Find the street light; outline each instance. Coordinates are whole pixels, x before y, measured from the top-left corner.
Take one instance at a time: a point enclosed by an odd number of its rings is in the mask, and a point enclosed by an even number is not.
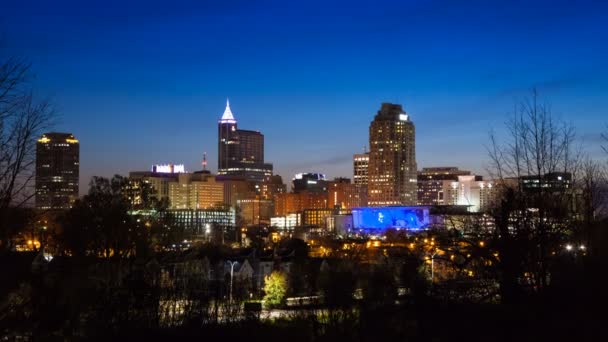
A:
[[[230,275],[230,288],[229,297],[229,301],[232,302],[232,294],[233,282],[233,278],[234,266],[237,265],[238,265],[238,261],[227,261],[231,268]]]

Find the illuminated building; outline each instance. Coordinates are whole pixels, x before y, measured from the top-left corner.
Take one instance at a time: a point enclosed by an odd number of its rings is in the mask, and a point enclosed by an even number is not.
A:
[[[275,195],[283,193],[286,193],[287,189],[285,184],[284,184],[280,175],[273,175],[264,181],[260,186],[260,194],[263,199],[273,200]]]
[[[169,204],[171,209],[203,209],[216,208],[224,203],[224,184],[215,180],[215,177],[205,173],[182,173],[178,175],[177,182],[169,182]]]
[[[415,127],[408,114],[404,112],[401,105],[387,103],[383,103],[370,125],[369,132],[370,148],[368,174],[368,202],[369,206],[415,205],[417,201],[417,170],[415,150]]]
[[[320,228],[327,229],[328,225],[328,219],[333,215],[346,215],[351,214],[351,211],[347,209],[341,209],[335,208],[333,209],[327,208],[323,209],[307,209],[303,211],[302,216],[302,225],[307,226],[315,226]]]
[[[78,197],[79,193],[79,142],[71,133],[44,133],[41,138],[37,140],[36,151],[35,206],[39,209],[69,209]]]
[[[361,154],[354,154],[353,159],[353,166],[354,184],[363,186],[367,187],[368,183],[368,178],[369,156],[368,152]]]
[[[185,168],[183,164],[156,164],[152,166],[151,172],[156,173],[186,173]]]
[[[297,193],[306,191],[311,192],[318,192],[318,193],[327,191],[327,182],[325,174],[315,173],[297,173],[292,180],[292,192]]]
[[[393,207],[372,207],[354,208],[352,212],[354,228],[358,230],[383,232],[387,229],[395,229],[418,230],[423,229],[428,227],[430,223],[429,207],[415,207],[395,206]]]
[[[228,101],[225,110],[218,124],[218,175],[242,176],[251,181],[261,182],[267,177],[272,176],[272,164],[264,163],[264,135],[257,131],[243,130],[237,129],[237,122],[232,113]]]
[[[344,209],[350,209],[354,207],[361,207],[367,205],[367,192],[364,187],[351,183],[350,179],[346,178],[335,178],[334,180],[327,183],[328,205],[329,208],[333,208],[338,207]]]
[[[572,176],[570,173],[558,172],[554,172],[545,174],[540,177],[536,176],[526,176],[520,177],[522,189],[527,192],[539,192],[543,191],[548,192],[557,192],[565,190],[571,188],[571,184]]]
[[[327,194],[325,193],[303,191],[299,193],[286,193],[275,195],[275,216],[284,216],[288,214],[301,212],[306,209],[323,209],[327,208]]]
[[[301,213],[293,213],[282,216],[271,217],[270,222],[272,227],[274,227],[282,231],[291,231],[302,224]]]
[[[171,221],[167,224],[174,227],[177,226],[183,229],[187,237],[193,240],[204,241],[212,241],[220,243],[224,242],[224,235],[229,237],[233,236],[232,232],[234,231],[236,222],[236,215],[234,209],[200,209],[196,210],[184,209],[173,209],[166,212]]]
[[[165,199],[169,199],[169,187],[171,183],[177,182],[179,173],[164,173],[148,171],[135,171],[129,173],[130,192],[129,196],[131,199],[133,205],[141,204],[141,197],[142,183],[146,183],[152,192],[149,195],[159,200]]]
[[[274,207],[274,202],[270,200],[255,198],[250,199],[241,199],[237,201],[238,208],[241,210],[239,214],[242,219],[244,224],[249,225],[256,225],[266,223],[270,223],[270,219],[273,215]]]
[[[341,237],[347,236],[352,230],[354,228],[353,223],[353,218],[352,214],[340,214],[336,215],[333,215],[327,218],[327,230]]]
[[[217,176],[216,181],[223,183],[224,187],[224,204],[236,209],[238,200],[251,198],[255,198],[256,194],[255,188],[255,184],[247,181],[244,177],[236,176]]]
[[[143,183],[147,184],[150,191],[149,197],[154,197],[159,201],[164,199],[169,200],[169,209],[204,209],[215,208],[224,204],[224,183],[217,181],[215,176],[206,171],[200,171],[192,173],[188,173],[181,168],[175,168],[169,167],[165,168],[153,167],[152,169],[157,171],[130,172],[129,177],[129,185],[126,191],[130,201],[134,205],[140,205],[142,200]]]
[[[417,181],[418,188],[417,191],[417,205],[441,205],[446,204],[443,197],[444,193],[442,190],[444,181],[457,181],[459,175],[471,175],[470,171],[459,170],[457,167],[433,167],[429,168],[424,168],[418,172]]]
[[[474,212],[484,211],[492,206],[496,201],[498,194],[498,189],[492,181],[484,181],[481,176],[469,175],[461,175],[454,181],[444,180],[441,191],[439,195],[443,202],[439,204],[448,205],[464,205],[469,206],[469,211]]]

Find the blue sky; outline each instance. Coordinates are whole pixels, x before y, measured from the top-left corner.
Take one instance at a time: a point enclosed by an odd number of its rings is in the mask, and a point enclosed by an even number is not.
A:
[[[211,170],[217,167],[217,123],[228,97],[240,128],[261,130],[266,136],[266,158],[287,181],[297,172],[318,171],[332,176],[352,176],[352,155],[367,146],[368,126],[381,102],[401,102],[417,126],[417,158],[419,166],[453,165],[483,173],[487,158],[484,146],[490,129],[500,130],[512,107],[535,85],[558,116],[573,123],[590,154],[600,157],[599,134],[608,121],[608,5],[603,1],[332,1],[100,1],[92,5],[77,1],[22,1],[4,2],[0,11],[1,52],[29,59],[36,74],[33,84],[38,95],[51,98],[61,116],[55,130],[73,132],[81,141],[81,193],[92,175],[105,175],[148,169],[152,163],[171,162],[184,163],[189,170],[199,169],[203,152],[207,152]]]

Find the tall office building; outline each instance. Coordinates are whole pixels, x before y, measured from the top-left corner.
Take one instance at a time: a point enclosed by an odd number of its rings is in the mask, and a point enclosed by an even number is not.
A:
[[[456,167],[432,167],[428,168],[424,168],[418,172],[417,183],[418,187],[417,192],[417,205],[442,205],[447,203],[444,197],[443,187],[444,181],[458,181],[458,176],[466,175],[470,175],[471,171],[460,170]]]
[[[369,132],[370,148],[368,174],[368,205],[373,206],[406,205],[417,205],[417,167],[415,155],[415,127],[408,114],[403,110],[401,105],[388,103],[383,103],[370,125]]]
[[[368,176],[369,156],[368,152],[361,154],[353,154],[353,172],[354,184],[359,185],[368,186]]]
[[[218,175],[241,176],[250,181],[261,182],[272,175],[272,164],[264,163],[264,135],[257,131],[245,130],[241,130],[237,128],[237,122],[232,113],[230,107],[228,100],[225,110],[218,124]]]
[[[56,133],[46,133],[37,141],[36,152],[36,181],[35,206],[39,209],[69,209],[73,203],[78,198],[79,190],[79,142],[71,133]]]

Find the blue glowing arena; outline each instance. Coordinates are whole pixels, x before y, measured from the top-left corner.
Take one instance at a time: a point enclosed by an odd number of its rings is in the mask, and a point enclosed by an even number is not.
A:
[[[387,229],[392,229],[419,230],[427,228],[430,224],[428,207],[410,207],[401,206],[397,207],[369,207],[353,208],[352,211],[354,228],[360,230],[381,232]]]

